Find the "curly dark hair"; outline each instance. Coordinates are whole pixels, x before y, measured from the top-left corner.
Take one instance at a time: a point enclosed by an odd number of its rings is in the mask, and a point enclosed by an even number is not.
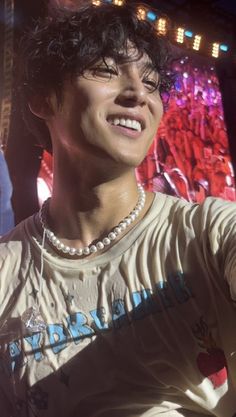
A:
[[[102,58],[111,57],[117,62],[121,51],[126,53],[130,44],[134,45],[140,55],[147,54],[150,59],[154,69],[160,74],[160,80],[159,87],[161,92],[169,90],[172,84],[172,75],[169,70],[168,64],[169,60],[168,44],[166,40],[158,37],[155,27],[145,20],[139,19],[137,15],[137,6],[130,5],[118,6],[111,4],[103,4],[98,7],[90,3],[82,6],[76,10],[60,9],[53,16],[49,16],[36,22],[34,28],[26,32],[20,43],[18,87],[21,99],[23,117],[27,126],[37,137],[40,144],[50,152],[52,147],[49,132],[44,122],[29,111],[28,103],[33,96],[38,95],[46,96],[51,92],[55,92],[60,103],[62,96],[62,88],[65,77],[82,76],[85,70]]]

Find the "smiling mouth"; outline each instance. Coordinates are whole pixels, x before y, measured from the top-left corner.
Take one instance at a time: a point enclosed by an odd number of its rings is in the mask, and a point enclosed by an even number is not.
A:
[[[112,125],[114,126],[121,127],[128,129],[135,132],[139,132],[139,134],[142,130],[141,122],[135,119],[125,118],[121,117],[123,118],[114,117],[116,118],[108,118],[108,122]]]

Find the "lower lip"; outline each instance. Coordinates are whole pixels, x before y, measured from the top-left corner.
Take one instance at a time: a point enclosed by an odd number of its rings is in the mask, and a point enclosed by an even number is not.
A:
[[[127,137],[134,138],[139,138],[141,136],[142,132],[130,129],[126,127],[113,125],[110,124],[110,125],[115,132]]]

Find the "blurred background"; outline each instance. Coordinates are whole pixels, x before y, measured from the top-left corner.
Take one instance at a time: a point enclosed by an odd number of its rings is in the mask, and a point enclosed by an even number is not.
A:
[[[200,202],[209,195],[216,196],[229,200],[235,200],[236,134],[236,1],[199,0],[195,2],[188,0],[149,0],[140,2],[126,0],[136,4],[140,18],[149,20],[154,24],[160,36],[167,37],[171,42],[176,58],[172,65],[176,74],[175,85],[169,95],[163,95],[165,114],[148,155],[137,170],[137,178],[147,189],[175,195],[193,202]],[[3,162],[0,160],[0,235],[1,231],[1,208],[5,213],[4,222],[8,229],[12,226],[12,214],[16,223],[37,211],[42,202],[50,195],[52,188],[52,156],[42,150],[34,136],[28,131],[23,122],[18,98],[14,86],[14,75],[17,70],[14,55],[17,50],[19,39],[23,31],[36,18],[53,12],[53,8],[64,6],[74,8],[79,5],[80,0],[2,0],[0,7],[0,140]],[[90,0],[98,7],[101,2],[113,2],[122,8],[123,0]],[[1,206],[4,197],[6,204]]]

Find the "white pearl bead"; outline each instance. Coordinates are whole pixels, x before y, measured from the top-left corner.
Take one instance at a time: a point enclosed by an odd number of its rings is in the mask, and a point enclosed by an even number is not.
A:
[[[76,248],[70,248],[69,253],[71,255],[75,255],[76,253]]]
[[[126,229],[127,225],[123,222],[121,222],[120,224],[119,222],[119,226],[122,232],[123,231]]]
[[[104,242],[102,243],[106,246],[110,244],[111,242],[111,240],[107,237],[105,237],[102,242]]]
[[[84,255],[88,255],[90,252],[90,248],[88,247],[84,247],[83,249],[83,253]]]
[[[70,249],[70,247],[68,246],[64,246],[64,248],[62,248],[62,251],[65,253],[69,253]]]
[[[104,244],[100,241],[96,244],[97,249],[100,250],[104,248]]]
[[[65,245],[59,241],[57,244],[57,248],[60,250],[63,250]]]
[[[124,220],[123,220],[115,227],[113,231],[109,233],[107,237],[100,241],[95,245],[93,245],[78,249],[64,245],[55,235],[51,230],[47,228],[47,224],[46,217],[48,209],[49,199],[44,202],[42,207],[39,213],[39,219],[42,227],[49,241],[56,247],[63,252],[72,255],[76,255],[81,256],[82,254],[87,255],[90,253],[94,253],[98,250],[104,249],[104,246],[110,245],[111,241],[115,240],[117,236],[123,232],[138,216],[145,204],[146,195],[144,190],[141,184],[137,184],[138,191],[139,195],[138,201],[134,208]]]
[[[94,253],[97,252],[97,247],[95,245],[91,245],[90,248],[90,253]]]
[[[108,237],[111,241],[116,239],[116,234],[114,232],[110,232],[108,235]]]

